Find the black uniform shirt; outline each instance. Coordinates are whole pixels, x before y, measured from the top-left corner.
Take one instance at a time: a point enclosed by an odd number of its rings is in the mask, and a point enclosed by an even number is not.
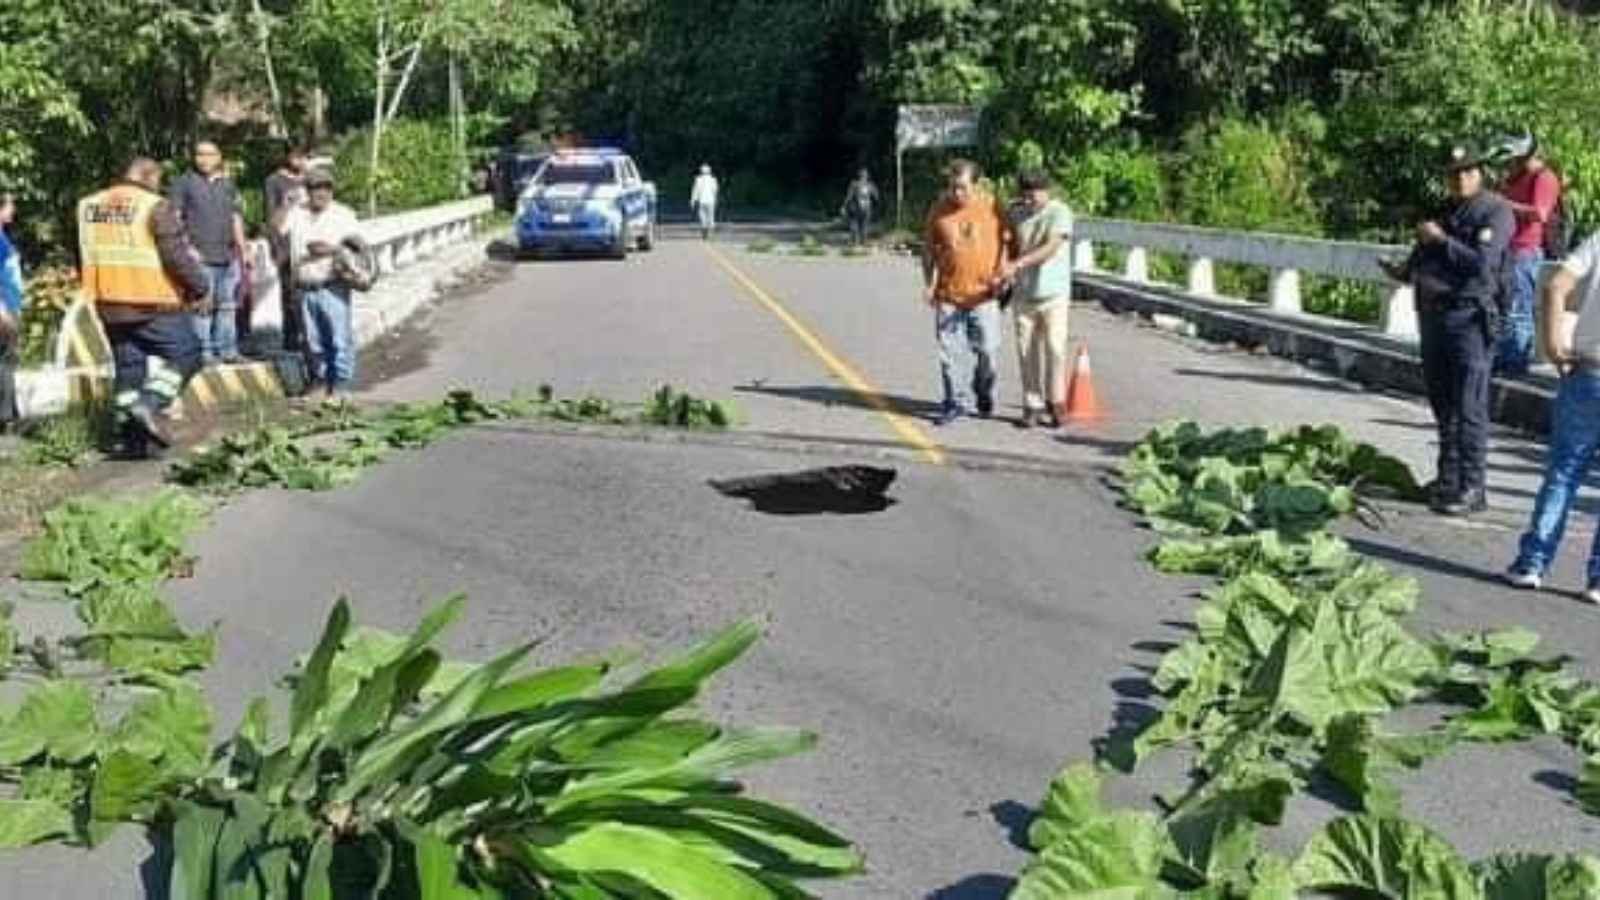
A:
[[[1447,236],[1443,241],[1418,245],[1412,263],[1420,301],[1482,302],[1495,300],[1503,259],[1516,226],[1515,217],[1508,203],[1498,194],[1485,190],[1467,200],[1453,202],[1438,221]]]

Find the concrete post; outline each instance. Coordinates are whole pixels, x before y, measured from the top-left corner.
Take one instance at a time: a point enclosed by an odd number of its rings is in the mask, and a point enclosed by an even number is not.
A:
[[[395,243],[395,269],[403,269],[411,265],[417,259],[416,248],[417,237],[413,235],[399,238]]]
[[[375,250],[377,265],[381,275],[392,275],[396,270],[395,248],[392,242],[380,244]]]
[[[1129,247],[1124,266],[1124,277],[1129,280],[1141,282],[1148,282],[1148,255],[1146,249],[1142,247]]]
[[[1420,335],[1413,288],[1408,284],[1392,288],[1384,299],[1381,321],[1383,332],[1387,336],[1411,340],[1419,339]]]
[[[1187,285],[1188,292],[1196,295],[1209,297],[1215,295],[1215,285],[1213,261],[1209,258],[1203,257],[1194,257],[1190,262],[1188,270]]]
[[[1298,314],[1302,311],[1299,271],[1295,269],[1284,268],[1272,270],[1269,285],[1269,304],[1271,309],[1277,312]]]
[[[1087,239],[1075,240],[1073,249],[1074,269],[1078,271],[1091,272],[1096,270],[1095,250],[1093,242]]]

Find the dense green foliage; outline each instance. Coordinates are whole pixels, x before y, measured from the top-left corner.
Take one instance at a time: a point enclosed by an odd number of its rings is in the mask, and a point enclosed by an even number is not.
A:
[[[1158,429],[1133,451],[1124,467],[1127,502],[1159,532],[1201,536],[1168,538],[1151,553],[1159,570],[1216,575],[1194,612],[1193,635],[1165,654],[1150,683],[1166,702],[1152,722],[1110,735],[1100,746],[1099,765],[1071,764],[1052,783],[1027,837],[1037,853],[1013,897],[1046,900],[1073,896],[1206,897],[1215,900],[1288,900],[1310,890],[1358,896],[1458,898],[1464,900],[1577,900],[1600,891],[1600,858],[1506,854],[1471,863],[1423,825],[1406,819],[1395,773],[1418,768],[1462,742],[1498,742],[1560,736],[1588,759],[1574,794],[1587,811],[1600,815],[1600,687],[1568,673],[1565,660],[1535,657],[1540,637],[1523,629],[1419,638],[1404,623],[1421,602],[1420,584],[1361,558],[1327,529],[1357,507],[1353,495],[1379,487],[1410,496],[1417,486],[1405,466],[1328,428],[1303,428],[1277,436],[1252,428],[1206,433],[1189,423]],[[1159,810],[1109,809],[1099,799],[1103,779],[1167,752],[1184,752],[1192,762],[1182,794],[1158,797]],[[1318,795],[1362,812],[1330,823],[1291,859],[1267,850],[1268,828],[1281,824],[1297,794],[1315,789]],[[1422,731],[1393,732],[1389,717],[1414,703],[1449,711],[1444,721]]]
[[[191,137],[209,130],[202,105],[230,97],[248,116],[223,134],[249,185],[263,177],[271,155],[265,133],[343,135],[379,124],[403,145],[379,162],[377,183],[386,206],[455,195],[470,145],[555,142],[571,135],[629,145],[672,205],[681,202],[694,166],[710,161],[722,174],[728,204],[832,210],[850,172],[865,163],[890,185],[895,106],[907,102],[975,103],[986,108],[983,145],[973,151],[1001,176],[1031,161],[1051,168],[1082,212],[1353,237],[1394,236],[1439,199],[1433,157],[1448,142],[1530,128],[1544,138],[1573,191],[1573,210],[1586,231],[1600,216],[1600,123],[1588,114],[1588,78],[1600,41],[1590,4],[1549,0],[976,0],[444,0],[187,0],[177,3],[20,0],[0,8],[0,183],[22,190],[29,246],[71,247],[63,221],[73,197],[110,176],[132,150],[180,160]],[[907,159],[912,218],[929,199],[941,153],[915,152]],[[352,137],[340,162],[360,186],[372,183],[370,156],[362,163]],[[456,126],[402,126],[407,117]]]

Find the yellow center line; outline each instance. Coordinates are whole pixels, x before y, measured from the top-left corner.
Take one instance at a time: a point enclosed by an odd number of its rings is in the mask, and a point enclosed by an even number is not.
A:
[[[798,340],[861,399],[885,418],[891,428],[905,444],[920,452],[925,461],[941,466],[946,460],[945,452],[920,423],[903,413],[864,376],[831,349],[811,330],[791,313],[778,301],[710,244],[703,244],[709,255],[736,283],[784,324]]]

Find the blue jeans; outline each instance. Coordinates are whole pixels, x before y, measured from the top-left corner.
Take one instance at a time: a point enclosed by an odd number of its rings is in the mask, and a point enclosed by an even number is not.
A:
[[[1536,499],[1529,530],[1522,536],[1514,569],[1520,572],[1545,573],[1551,565],[1561,541],[1570,511],[1600,444],[1600,371],[1580,371],[1562,378],[1558,390],[1544,480]],[[1587,566],[1589,584],[1600,581],[1600,533],[1598,533]]]
[[[340,285],[330,284],[320,287],[300,289],[302,299],[306,337],[312,359],[312,376],[321,379],[329,391],[347,390],[354,379],[356,362],[353,334],[353,310],[349,289]]]
[[[193,316],[195,331],[200,341],[204,360],[209,364],[221,358],[238,356],[236,321],[238,306],[237,296],[240,274],[238,263],[232,262],[224,265],[204,265],[211,291],[212,309],[208,314]]]
[[[1535,321],[1536,294],[1539,270],[1544,258],[1541,249],[1515,250],[1511,289],[1511,308],[1497,346],[1494,370],[1497,375],[1526,375],[1531,363],[1536,330]]]
[[[974,409],[974,394],[977,409],[981,412],[992,410],[996,377],[995,360],[1000,352],[1001,334],[1001,317],[998,303],[990,299],[971,309],[940,303],[936,317],[936,330],[943,395],[941,407],[944,412],[965,413]]]

